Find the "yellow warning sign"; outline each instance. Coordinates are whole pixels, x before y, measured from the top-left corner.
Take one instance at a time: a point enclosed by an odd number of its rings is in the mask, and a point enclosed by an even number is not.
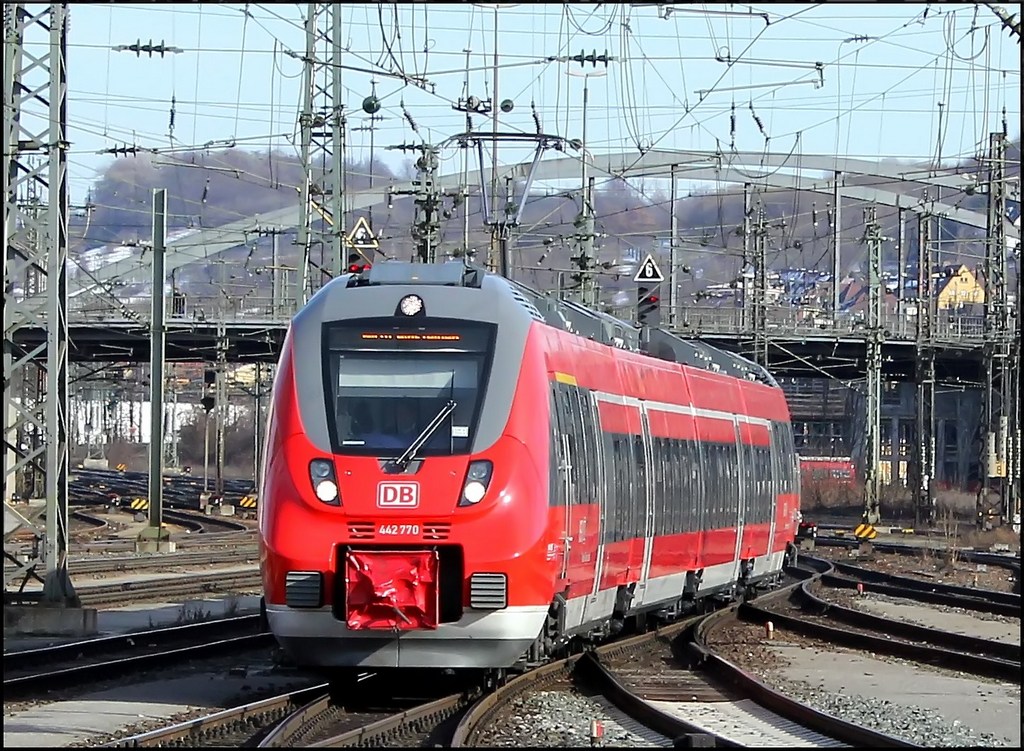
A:
[[[257,500],[256,496],[252,495],[246,495],[241,498],[238,504],[239,508],[251,509],[255,509],[257,506]]]
[[[149,506],[149,502],[148,499],[142,498],[135,498],[129,504],[131,509],[139,511],[144,510],[148,510]]]
[[[379,247],[379,242],[374,234],[366,217],[360,216],[346,238],[349,246],[355,249],[363,251],[376,251]]]
[[[871,524],[859,524],[854,531],[854,536],[859,540],[871,540],[877,537],[877,531]]]

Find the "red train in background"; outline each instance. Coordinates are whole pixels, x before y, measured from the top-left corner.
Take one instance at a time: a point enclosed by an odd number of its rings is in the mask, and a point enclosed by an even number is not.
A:
[[[856,483],[856,467],[850,457],[801,457],[799,459],[801,482],[805,484],[812,483],[819,483],[839,487],[854,487]]]
[[[261,483],[260,534],[264,605],[270,629],[296,663],[309,667],[507,668],[543,659],[574,639],[594,639],[616,632],[629,619],[670,618],[697,607],[704,597],[727,597],[777,579],[794,541],[799,514],[799,479],[788,410],[782,390],[762,367],[737,356],[653,330],[643,349],[633,325],[538,293],[469,265],[388,262],[338,278],[324,287],[292,321],[276,373]]]

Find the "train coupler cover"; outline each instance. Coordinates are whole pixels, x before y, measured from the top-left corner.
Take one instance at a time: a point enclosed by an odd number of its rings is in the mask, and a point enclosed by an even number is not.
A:
[[[346,621],[348,628],[354,630],[380,629],[393,630],[437,629],[439,606],[438,579],[439,557],[436,550],[407,551],[348,550],[345,557]]]

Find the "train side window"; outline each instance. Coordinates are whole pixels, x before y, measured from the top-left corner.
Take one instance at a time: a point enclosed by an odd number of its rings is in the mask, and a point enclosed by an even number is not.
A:
[[[651,436],[650,441],[652,461],[651,473],[654,496],[654,505],[656,512],[653,534],[662,535],[666,534],[665,525],[666,514],[670,506],[671,491],[666,482],[666,468],[662,454],[662,438]]]
[[[679,506],[675,520],[675,532],[690,531],[690,522],[697,499],[693,491],[691,478],[693,469],[687,449],[688,441],[673,439],[672,443],[673,464],[678,468],[677,475],[679,487]]]
[[[704,473],[699,471],[700,451],[699,446],[695,440],[687,440],[680,443],[681,452],[685,459],[685,463],[687,468],[686,485],[690,498],[687,517],[687,530],[693,532],[700,529],[704,499]]]
[[[774,497],[773,492],[773,471],[770,447],[765,447],[761,446],[758,450],[761,466],[761,470],[760,474],[762,486],[761,491],[761,498],[759,522],[769,522],[772,516],[771,511]]]
[[[737,475],[738,459],[734,457],[735,450],[730,452],[730,448],[735,449],[735,445],[721,444],[720,448],[722,456],[723,482],[724,489],[720,506],[721,524],[725,526],[735,526],[735,520],[729,511],[736,503],[735,499],[738,493]]]
[[[700,529],[704,519],[705,490],[707,479],[703,470],[694,477],[693,470],[698,467],[703,467],[702,461],[703,457],[700,443],[695,440],[685,442],[684,447],[688,457],[688,463],[691,469],[690,480],[690,487],[694,492],[690,531],[696,531]]]
[[[668,479],[672,476],[665,457],[665,438],[651,436],[650,442],[651,474],[651,487],[654,493],[654,535],[663,535],[667,532],[666,519],[672,506],[672,487]]]
[[[799,484],[799,474],[798,461],[795,452],[795,448],[792,427],[791,423],[780,423],[781,430],[786,471],[784,474],[784,492],[790,494],[798,492]]]
[[[591,503],[601,504],[603,495],[602,468],[600,458],[599,432],[593,395],[589,390],[581,389],[578,392],[586,435],[586,447],[589,470],[590,468],[589,483],[591,490]]]
[[[566,384],[558,383],[558,398],[561,408],[561,412],[565,419],[564,429],[570,448],[572,471],[571,469],[573,496],[567,502],[576,504],[587,502],[588,490],[586,484],[587,465],[585,453],[583,449],[583,432],[577,404],[571,393],[572,387]]]
[[[666,484],[670,487],[665,515],[664,529],[666,534],[674,534],[677,530],[677,518],[684,498],[679,486],[679,473],[680,467],[673,454],[673,450],[676,440],[665,438],[662,441],[662,455],[664,459],[664,470],[666,477]]]
[[[712,527],[717,525],[717,501],[720,473],[717,446],[711,443],[707,443],[702,446],[704,450],[708,468],[708,481],[705,513],[705,523]]]
[[[618,511],[621,495],[619,488],[619,476],[615,462],[614,436],[606,432],[601,432],[601,444],[603,455],[605,490],[605,521],[602,536],[603,543],[610,543],[616,541],[619,527],[618,522]]]
[[[769,510],[775,506],[776,499],[781,492],[781,469],[780,438],[776,423],[772,421],[769,425],[769,436],[770,440],[769,445],[771,472],[770,497],[768,506]]]
[[[644,435],[634,435],[632,441],[636,472],[636,484],[634,526],[634,532],[637,537],[645,537],[648,512],[647,506],[648,476],[648,470],[644,446]]]
[[[625,532],[627,540],[632,540],[636,535],[637,499],[638,495],[636,469],[636,459],[633,454],[633,435],[623,435],[620,446],[623,458],[623,467],[626,477],[626,484],[629,489],[626,496],[629,500],[626,510],[626,519]]]
[[[559,434],[558,439],[562,448],[562,462],[565,467],[562,471],[567,472],[573,493],[577,492],[575,488],[575,477],[577,477],[577,457],[575,457],[575,448],[572,443],[572,420],[565,408],[565,400],[563,396],[564,385],[560,383],[555,383],[555,410],[558,414],[558,428]],[[563,497],[563,502],[567,505],[573,501],[566,493]]]
[[[567,396],[572,406],[572,411],[575,416],[575,423],[581,432],[577,437],[577,444],[582,458],[580,484],[582,488],[579,499],[580,503],[598,503],[594,493],[594,467],[590,457],[591,453],[590,449],[591,435],[583,407],[583,394],[579,388],[569,387]]]
[[[632,487],[629,476],[629,467],[630,461],[625,444],[627,436],[620,434],[614,434],[613,441],[614,463],[618,477],[619,493],[616,518],[617,522],[616,541],[629,540],[630,520],[632,501]]]
[[[723,525],[732,526],[736,523],[735,515],[731,510],[738,507],[738,502],[732,499],[738,499],[741,479],[739,475],[739,452],[736,443],[723,444],[727,489],[727,493],[723,499],[722,509]]]
[[[553,506],[560,506],[565,504],[565,488],[561,468],[561,434],[559,423],[554,384],[553,383],[549,393],[550,425],[550,441],[549,460],[550,464],[549,479],[549,504]]]
[[[714,444],[711,446],[714,459],[714,464],[715,470],[714,474],[715,486],[715,491],[712,508],[713,520],[712,522],[715,527],[721,526],[721,498],[724,484],[723,480],[722,453],[720,444]]]

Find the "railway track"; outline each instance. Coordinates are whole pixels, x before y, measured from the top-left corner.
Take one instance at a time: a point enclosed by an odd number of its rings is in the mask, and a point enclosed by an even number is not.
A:
[[[548,689],[582,690],[601,699],[621,726],[640,729],[653,745],[722,745],[914,747],[914,743],[824,714],[762,683],[757,677],[719,657],[706,643],[714,629],[741,616],[782,620],[774,607],[796,597],[819,609],[829,605],[812,594],[810,586],[835,571],[828,561],[816,561],[814,570],[802,572],[800,580],[747,603],[740,603],[708,616],[695,616],[648,633],[631,637],[539,667],[513,679],[473,703],[471,691],[461,690],[399,709],[384,701],[373,707],[365,699],[355,708],[339,699],[326,684],[228,710],[173,727],[118,741],[115,746],[202,745],[205,739],[227,736],[264,746],[339,746],[486,745],[487,737],[519,696]],[[865,644],[874,651],[887,654],[872,638],[892,643],[892,633],[902,633],[909,639],[893,649],[935,665],[935,654],[948,652],[947,665],[969,665],[964,653],[942,647],[943,640],[970,642],[959,636],[929,634],[931,642],[917,645],[908,640],[923,636],[914,626],[872,616],[859,623],[887,627],[887,636],[864,634],[847,623],[819,632],[838,647]],[[978,639],[979,648],[971,669],[1003,675],[1013,667],[1019,676],[1019,646],[1015,665],[1013,649]],[[256,728],[272,723],[273,727],[262,732]]]
[[[219,532],[207,532],[197,535],[180,536],[176,538],[179,548],[187,548],[231,546],[250,544],[256,546],[256,529],[247,529],[243,531]],[[106,540],[94,540],[74,546],[75,550],[86,553],[97,553],[101,554],[134,550],[135,540],[126,538],[117,538]]]
[[[834,644],[905,659],[942,668],[1005,680],[1018,680],[1021,668],[1019,646],[965,636],[866,613],[831,604],[812,593],[811,584],[816,581],[828,582],[830,563],[819,559],[808,562],[805,556],[804,562],[815,567],[817,573],[787,592],[773,594],[739,606],[739,617],[762,624],[771,621],[776,628],[782,628]],[[890,593],[898,597],[901,591],[913,596],[919,595],[918,590],[902,590],[890,587]]]
[[[253,649],[271,648],[275,642],[272,635],[261,630],[260,615],[250,615],[87,640],[49,647],[4,653],[4,701],[11,701],[46,692],[59,691],[151,669],[170,666],[189,660]]]
[[[72,471],[69,477],[69,497],[73,503],[94,504],[106,504],[115,498],[149,497],[148,473],[80,468]],[[204,484],[203,479],[189,475],[165,475],[163,492],[165,503],[185,508],[198,509]],[[224,503],[235,504],[244,496],[254,493],[254,482],[250,479],[224,478]]]
[[[113,574],[151,569],[161,570],[218,565],[224,565],[225,554],[220,551],[193,551],[189,552],[159,554],[75,557],[69,561],[69,571],[72,576]],[[231,563],[254,562],[258,559],[258,546],[254,544],[234,547],[231,552]]]
[[[231,570],[156,579],[144,579],[114,583],[76,586],[76,591],[83,607],[100,608],[122,606],[128,603],[156,600],[173,600],[195,596],[210,596],[235,594],[258,591],[261,586],[260,572],[254,564],[252,570]],[[40,601],[42,594],[40,590],[6,593],[5,604],[24,604]]]

